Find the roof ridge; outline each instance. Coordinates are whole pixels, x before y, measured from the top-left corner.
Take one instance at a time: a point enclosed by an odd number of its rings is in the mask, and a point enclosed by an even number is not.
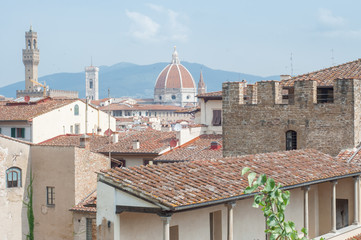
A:
[[[313,71],[303,74],[292,77],[291,79],[295,78],[297,78],[312,74],[325,71],[328,70],[341,67],[349,64],[355,63],[359,61],[361,61],[361,58],[358,58],[358,59],[344,63],[334,66],[328,67],[329,68],[324,68],[317,70]],[[288,80],[284,80],[286,81],[290,80],[290,79],[286,79]]]

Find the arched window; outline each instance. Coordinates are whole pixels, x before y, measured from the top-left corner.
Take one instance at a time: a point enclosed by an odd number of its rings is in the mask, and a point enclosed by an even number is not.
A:
[[[21,169],[16,167],[13,167],[6,170],[6,176],[7,188],[20,187],[21,187]]]
[[[286,150],[293,150],[297,149],[297,132],[292,130],[290,130],[286,132]]]
[[[28,49],[31,49],[31,42],[32,41],[28,40]]]
[[[36,40],[34,38],[33,43],[33,48],[36,49],[37,48],[36,45]]]
[[[74,107],[74,115],[77,116],[79,115],[79,106],[76,104]]]

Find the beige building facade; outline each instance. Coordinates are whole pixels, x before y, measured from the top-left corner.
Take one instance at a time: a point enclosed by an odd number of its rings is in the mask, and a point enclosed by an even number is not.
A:
[[[0,233],[1,239],[8,240],[17,240],[21,239],[25,240],[28,233],[27,209],[23,202],[27,202],[28,200],[27,188],[30,180],[30,163],[29,161],[31,144],[4,136],[0,134],[0,179],[1,177],[0,186]]]

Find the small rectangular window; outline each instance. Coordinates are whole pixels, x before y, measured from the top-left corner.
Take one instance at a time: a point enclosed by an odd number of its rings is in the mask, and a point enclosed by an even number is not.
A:
[[[334,98],[333,97],[333,88],[328,88],[324,87],[326,88],[317,88],[317,103],[333,103]]]
[[[75,124],[75,134],[79,134],[80,132],[80,124]]]
[[[143,159],[143,165],[145,166],[153,163],[153,159]]]
[[[51,187],[47,186],[46,188],[47,194],[47,205],[52,206],[56,205],[55,204],[55,187]]]
[[[70,132],[72,135],[73,131],[73,125],[71,125],[70,128]]]

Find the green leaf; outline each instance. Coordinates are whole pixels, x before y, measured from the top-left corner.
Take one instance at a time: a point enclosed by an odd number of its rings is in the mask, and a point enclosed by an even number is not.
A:
[[[256,174],[257,173],[252,172],[248,175],[248,182],[250,186],[252,185],[254,178],[255,180]]]
[[[247,173],[250,169],[249,167],[246,167],[242,169],[242,176]]]
[[[259,186],[260,185],[264,185],[265,184],[267,180],[267,176],[265,174],[261,174],[258,178],[257,182]]]

